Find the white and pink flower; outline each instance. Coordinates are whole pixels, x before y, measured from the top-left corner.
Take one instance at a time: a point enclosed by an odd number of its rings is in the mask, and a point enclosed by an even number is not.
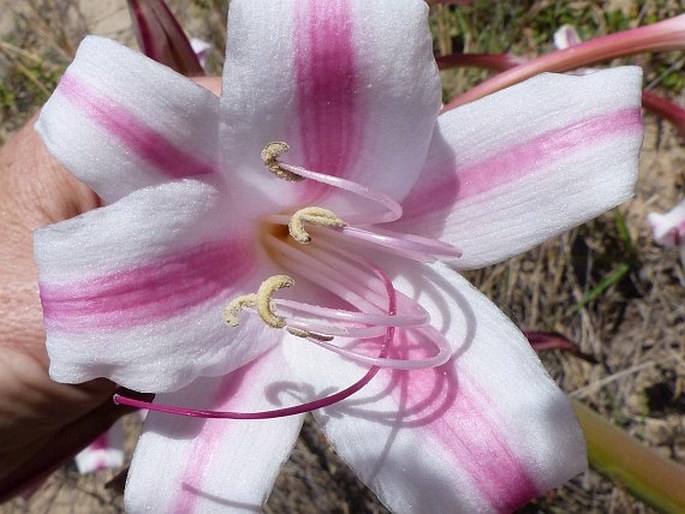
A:
[[[543,75],[440,116],[440,81],[433,57],[425,3],[418,0],[233,0],[230,7],[226,64],[220,98],[168,69],[108,40],[87,37],[37,124],[50,151],[102,197],[105,207],[36,232],[35,245],[53,379],[73,383],[105,376],[131,389],[157,393],[158,408],[197,416],[197,409],[228,412],[229,419],[192,419],[151,411],[134,457],[125,499],[129,512],[259,511],[294,443],[306,410],[311,409],[337,450],[388,507],[397,512],[499,512],[511,510],[582,471],[586,466],[583,438],[567,399],[549,378],[522,334],[494,305],[451,268],[475,268],[504,260],[611,208],[633,194],[641,138],[640,69],[627,67],[580,76]]]
[[[125,434],[123,420],[119,420],[114,423],[110,429],[100,435],[85,448],[78,453],[74,458],[79,473],[85,474],[123,466],[124,462],[124,450]]]
[[[659,245],[672,248],[681,246],[685,244],[685,200],[684,199],[669,211],[665,213],[659,213],[653,212],[648,214],[648,218],[654,239]]]
[[[685,267],[685,198],[669,211],[665,213],[659,213],[655,212],[649,213],[647,218],[650,225],[653,237],[656,243],[667,248],[680,248],[680,253],[681,261]]]

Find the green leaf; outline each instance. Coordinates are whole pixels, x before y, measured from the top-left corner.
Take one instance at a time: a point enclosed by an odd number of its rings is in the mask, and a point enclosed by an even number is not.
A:
[[[619,282],[630,270],[630,264],[624,261],[620,263],[612,269],[612,271],[605,275],[600,282],[589,291],[585,293],[576,307],[576,310],[580,309],[600,296],[608,289]]]
[[[589,462],[592,468],[614,481],[623,484],[629,492],[646,503],[663,513],[681,514],[685,512],[685,468],[644,445],[580,402],[573,399],[572,403],[586,438]]]

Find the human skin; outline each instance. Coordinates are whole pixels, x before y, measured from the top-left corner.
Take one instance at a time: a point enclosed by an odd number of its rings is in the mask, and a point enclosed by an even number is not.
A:
[[[111,397],[117,386],[108,380],[100,379],[77,385],[59,384],[50,379],[38,287],[37,271],[33,258],[32,232],[37,228],[71,218],[99,206],[100,201],[93,191],[76,179],[51,156],[33,128],[35,116],[0,149],[0,502],[37,482],[86,445],[130,409],[113,404]],[[196,81],[218,93],[219,79],[205,78]]]
[[[104,379],[78,385],[58,384],[50,380],[37,281],[37,271],[33,261],[32,234],[34,229],[72,217],[98,206],[99,200],[95,194],[72,176],[50,156],[33,128],[33,119],[0,149],[0,285],[0,499],[34,477],[52,468],[111,424],[123,412],[109,400],[116,386]]]

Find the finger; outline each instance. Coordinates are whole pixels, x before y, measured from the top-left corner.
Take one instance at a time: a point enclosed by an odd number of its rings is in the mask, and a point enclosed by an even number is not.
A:
[[[203,87],[207,89],[216,95],[219,96],[221,92],[221,77],[211,77],[201,76],[199,77],[193,77],[192,80]]]
[[[118,405],[109,399],[96,409],[65,427],[53,437],[49,437],[30,454],[26,458],[15,470],[0,483],[0,503],[40,483],[67,460],[75,455],[101,434],[110,428],[121,417],[136,410],[131,408]],[[127,390],[126,396],[138,396],[147,401],[151,400],[154,395],[141,395]]]

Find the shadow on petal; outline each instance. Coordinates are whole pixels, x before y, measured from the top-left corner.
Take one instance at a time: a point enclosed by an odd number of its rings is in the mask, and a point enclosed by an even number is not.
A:
[[[223,498],[219,496],[207,493],[193,486],[183,482],[182,489],[187,492],[195,495],[199,497],[213,502],[216,504],[221,505],[235,509],[240,509],[243,511],[254,512],[258,513],[263,511],[260,505],[251,504],[242,502],[233,501],[227,498]]]

